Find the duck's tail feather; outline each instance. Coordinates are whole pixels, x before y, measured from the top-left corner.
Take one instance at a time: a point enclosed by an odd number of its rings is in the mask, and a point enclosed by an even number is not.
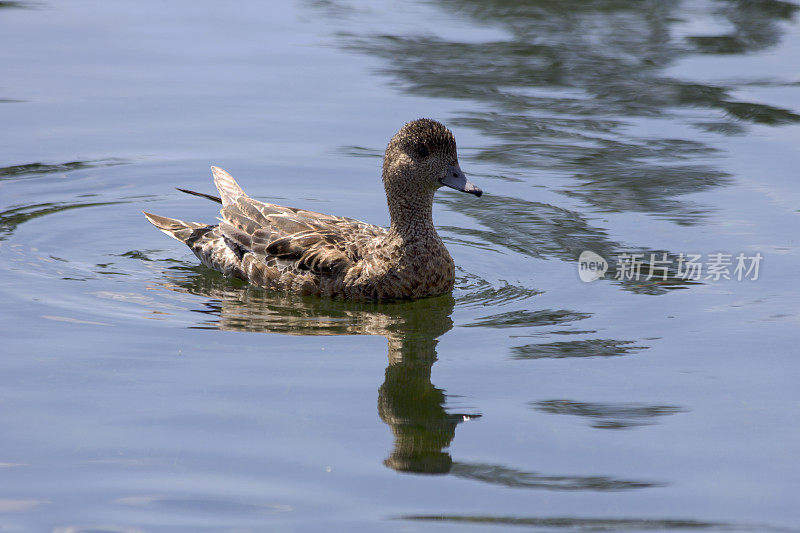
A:
[[[223,206],[227,206],[235,203],[238,198],[243,196],[247,196],[239,186],[231,175],[219,167],[213,166],[211,168],[214,179],[215,186],[219,190]]]
[[[188,241],[195,236],[195,230],[209,228],[207,224],[192,222],[186,222],[153,214],[146,212],[142,212],[150,222],[165,234],[181,242],[188,244]]]
[[[222,200],[220,197],[204,193],[194,191],[181,188],[176,188],[178,191],[204,198],[221,204]]]

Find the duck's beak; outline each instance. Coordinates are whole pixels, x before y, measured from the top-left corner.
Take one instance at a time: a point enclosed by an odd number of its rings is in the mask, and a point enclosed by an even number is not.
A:
[[[460,191],[476,195],[479,198],[482,194],[482,190],[468,180],[463,172],[460,168],[459,163],[454,164],[449,166],[445,177],[438,181],[444,185]]]

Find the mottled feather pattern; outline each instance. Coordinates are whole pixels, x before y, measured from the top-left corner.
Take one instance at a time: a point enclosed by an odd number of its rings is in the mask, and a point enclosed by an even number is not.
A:
[[[231,175],[219,167],[213,166],[211,168],[215,186],[218,190],[224,206],[234,203],[238,197],[246,196],[243,190],[238,185]]]
[[[266,288],[302,294],[357,299],[385,299],[416,298],[452,291],[455,275],[453,260],[433,227],[431,212],[434,191],[441,185],[437,176],[456,159],[455,140],[447,128],[435,121],[422,119],[406,124],[387,146],[383,175],[392,221],[391,229],[386,229],[353,219],[261,202],[248,197],[230,174],[217,167],[211,169],[220,197],[180,189],[184,192],[222,203],[218,225],[190,223],[146,213],[150,222],[169,235],[187,244],[203,264],[230,277],[236,277]]]
[[[378,291],[368,287],[356,276],[351,275],[349,284],[343,283],[344,271],[362,258],[362,254],[376,238],[387,235],[386,229],[342,217],[337,217],[258,202],[250,198],[238,197],[235,204],[222,208],[220,224],[216,226],[186,222],[148,214],[148,218],[164,232],[187,244],[204,265],[221,272],[228,277],[236,277],[267,288],[310,294],[356,298],[403,297],[392,290]],[[376,268],[365,268],[361,265],[359,272],[375,272]],[[386,253],[374,257],[388,257]]]

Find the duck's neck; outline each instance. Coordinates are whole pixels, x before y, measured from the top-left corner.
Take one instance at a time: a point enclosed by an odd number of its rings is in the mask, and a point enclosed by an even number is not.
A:
[[[388,203],[391,222],[391,231],[399,236],[406,242],[431,240],[440,241],[432,221],[432,206],[435,189],[421,193],[415,193],[414,195],[388,194]]]

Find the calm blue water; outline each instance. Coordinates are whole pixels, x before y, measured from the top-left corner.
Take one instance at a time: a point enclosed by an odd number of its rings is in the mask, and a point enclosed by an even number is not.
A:
[[[800,531],[797,502],[800,474],[799,265],[800,7],[781,1],[530,2],[447,0],[403,3],[320,0],[275,5],[252,2],[123,2],[38,0],[0,3],[0,530],[13,532],[266,531]],[[388,224],[379,166],[386,142],[403,123],[422,115],[448,123],[458,139],[461,167],[487,193],[480,199],[450,191],[438,193],[434,218],[459,268],[454,295],[408,303],[356,304],[270,294],[201,268],[189,250],[150,227],[140,211],[213,223],[215,205],[175,192],[174,186],[212,192],[209,164],[226,167],[253,197]],[[757,280],[681,280],[675,266],[680,254],[763,256]],[[618,279],[620,254],[668,255],[669,279]],[[586,284],[579,279],[577,257],[589,249],[612,264],[604,279]]]

